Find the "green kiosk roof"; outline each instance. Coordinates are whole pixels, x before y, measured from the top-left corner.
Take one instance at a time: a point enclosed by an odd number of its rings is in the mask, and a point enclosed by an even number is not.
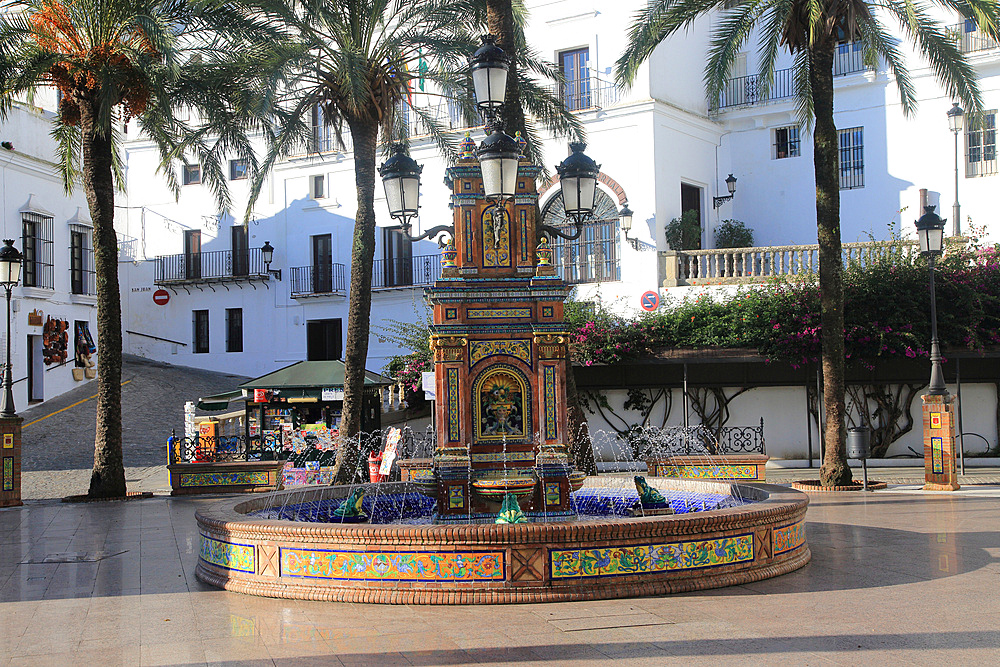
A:
[[[343,362],[338,360],[325,360],[321,361],[302,361],[239,385],[240,389],[250,390],[255,389],[308,389],[339,388],[343,386],[345,374]],[[365,386],[388,386],[393,384],[391,380],[376,373],[365,370]]]

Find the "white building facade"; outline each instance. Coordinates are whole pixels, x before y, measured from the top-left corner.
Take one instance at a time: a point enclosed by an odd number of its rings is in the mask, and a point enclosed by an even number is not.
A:
[[[702,248],[713,247],[713,230],[723,219],[738,219],[754,230],[755,246],[815,244],[815,199],[811,138],[796,116],[788,55],[781,61],[768,97],[761,97],[753,47],[739,57],[721,99],[707,101],[702,74],[715,15],[699,18],[690,29],[658,47],[627,93],[611,85],[613,64],[623,49],[635,2],[624,6],[604,0],[585,5],[563,0],[530,3],[529,42],[562,68],[570,83],[559,93],[587,130],[588,154],[603,166],[597,219],[579,242],[556,242],[556,262],[566,280],[577,285],[577,298],[598,298],[615,308],[636,310],[643,292],[664,290],[665,225],[686,210],[696,209],[702,228]],[[122,293],[126,351],[173,363],[256,376],[302,359],[340,358],[346,326],[351,245],[356,207],[352,153],[335,145],[330,132],[317,123],[312,151],[281,163],[269,177],[248,225],[241,224],[248,182],[238,160],[228,164],[236,209],[220,213],[194,164],[180,173],[181,195],[177,202],[156,172],[160,159],[153,145],[132,134],[126,148],[128,187],[115,223],[123,239]],[[952,105],[917,54],[907,56],[919,103],[915,117],[903,117],[895,84],[883,63],[869,71],[854,44],[844,43],[837,56],[835,121],[841,133],[842,237],[845,242],[887,238],[890,222],[910,235],[922,188],[944,217],[951,217],[956,154],[945,114]],[[944,19],[979,73],[987,115],[981,126],[967,127],[956,137],[963,233],[971,222],[990,231],[997,175],[995,117],[1000,104],[1000,51],[997,44],[959,18]],[[416,321],[424,316],[422,288],[436,280],[440,267],[438,247],[428,240],[412,244],[387,228],[393,225],[377,184],[378,226],[372,312],[373,330],[389,320]],[[418,230],[450,222],[449,191],[441,184],[447,164],[417,124],[411,128],[411,155],[424,166]],[[451,123],[458,139],[468,130],[448,102],[414,91],[415,103],[437,106],[438,117]],[[558,186],[540,185],[544,223],[559,223]],[[368,368],[378,372],[398,349],[372,335]],[[568,154],[567,140],[547,138],[543,147],[549,171]],[[619,230],[617,213],[626,202],[635,215],[629,239]],[[733,198],[715,203],[728,192],[724,180],[731,173],[739,180]],[[266,241],[275,249],[271,266],[264,266],[261,249]],[[482,128],[470,128],[474,139],[482,138]]]
[[[55,143],[50,136],[52,112],[25,104],[15,104],[0,125],[0,206],[4,239],[11,239],[24,256],[20,284],[12,291],[11,336],[12,376],[15,406],[17,410],[48,400],[94,378],[99,370],[96,365],[96,304],[93,259],[93,231],[82,187],[67,196],[58,169]],[[47,99],[43,92],[37,98],[41,103]],[[6,331],[4,324],[0,334],[0,344]]]

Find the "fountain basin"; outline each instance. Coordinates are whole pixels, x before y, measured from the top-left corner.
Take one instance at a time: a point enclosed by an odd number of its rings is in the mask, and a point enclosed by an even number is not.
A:
[[[665,594],[740,584],[785,574],[805,565],[811,559],[803,522],[809,499],[805,494],[774,485],[662,479],[650,479],[649,483],[662,491],[677,490],[735,494],[755,502],[745,505],[688,514],[509,525],[484,524],[438,525],[308,523],[250,517],[248,513],[273,507],[275,500],[258,496],[225,500],[197,513],[201,544],[196,576],[210,584],[241,593],[296,599],[405,604],[465,604],[564,601]],[[327,487],[289,492],[298,502],[348,496],[348,487]],[[413,487],[400,483],[379,485],[387,491],[410,492]],[[602,478],[589,478],[584,488],[602,485]]]

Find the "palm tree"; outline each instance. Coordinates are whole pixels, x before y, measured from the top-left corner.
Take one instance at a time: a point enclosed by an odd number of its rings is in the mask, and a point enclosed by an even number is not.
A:
[[[193,5],[184,0],[24,0],[10,4],[0,18],[0,114],[4,114],[16,100],[30,98],[40,86],[55,86],[61,97],[52,133],[57,142],[62,178],[67,192],[82,183],[94,228],[94,258],[97,292],[98,380],[95,460],[88,494],[95,498],[124,496],[126,491],[122,450],[121,393],[121,312],[118,278],[117,237],[113,226],[115,189],[124,185],[119,152],[123,124],[133,120],[159,147],[168,184],[176,188],[176,177],[170,164],[187,155],[197,155],[223,209],[230,205],[220,164],[227,150],[253,158],[238,124],[224,125],[241,111],[226,96],[239,101],[242,88],[232,70],[220,77],[216,67],[231,53],[244,52],[242,39],[262,27],[219,2]],[[184,106],[197,110],[206,127],[196,132],[178,120],[173,111]],[[211,145],[202,138],[215,119],[225,128]]]
[[[341,441],[335,468],[338,483],[349,483],[356,477],[360,450],[354,444],[361,429],[361,413],[370,328],[372,272],[374,262],[376,165],[378,144],[407,138],[403,118],[411,112],[430,132],[440,149],[455,158],[457,142],[427,109],[410,104],[410,93],[420,77],[430,81],[443,94],[462,101],[466,117],[474,117],[474,106],[469,95],[465,59],[477,47],[472,35],[461,27],[468,21],[469,5],[441,0],[359,0],[349,3],[291,0],[256,0],[257,10],[288,32],[288,39],[275,46],[259,70],[272,73],[271,87],[259,92],[278,101],[266,110],[270,125],[265,132],[269,149],[252,184],[248,214],[269,170],[282,158],[314,144],[312,121],[315,109],[342,145],[345,128],[352,139],[357,197],[357,208],[352,249],[349,310],[344,354],[345,372],[343,409],[340,427]],[[528,88],[536,93],[534,112],[565,133],[580,134],[577,120],[554,110],[559,102],[532,82]],[[433,61],[436,66],[424,72],[415,67],[421,57]]]
[[[629,45],[616,63],[616,81],[621,86],[632,84],[640,66],[660,43],[705,13],[724,10],[713,34],[704,73],[709,101],[718,99],[741,47],[759,34],[760,74],[764,96],[774,76],[776,61],[782,46],[793,55],[798,112],[804,125],[815,123],[813,131],[817,222],[820,265],[821,315],[826,449],[820,480],[824,486],[847,484],[852,479],[846,456],[844,327],[837,130],[834,121],[833,63],[837,44],[847,38],[862,44],[865,64],[874,68],[880,58],[886,62],[898,86],[904,115],[915,113],[916,95],[899,45],[886,26],[894,21],[931,66],[946,92],[977,114],[983,108],[974,70],[940,24],[928,14],[932,4],[977,21],[979,28],[995,36],[998,24],[997,0],[940,1],[919,4],[908,0],[743,0],[732,9],[725,11],[726,0],[653,0],[636,13],[629,32]]]

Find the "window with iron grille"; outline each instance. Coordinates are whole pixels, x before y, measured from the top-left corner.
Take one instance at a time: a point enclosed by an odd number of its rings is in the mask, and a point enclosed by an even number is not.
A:
[[[243,352],[243,320],[241,307],[232,309],[226,309],[226,352]]]
[[[595,209],[590,219],[584,222],[580,237],[574,240],[567,240],[551,234],[549,240],[553,253],[553,263],[565,282],[574,284],[620,280],[619,212],[615,202],[602,190],[598,189],[595,201]],[[573,233],[574,227],[566,217],[561,193],[557,193],[545,205],[542,212],[543,223],[558,228],[565,233]]]
[[[970,177],[988,175],[997,173],[996,130],[996,109],[983,112],[982,119],[978,122],[970,122],[966,131],[966,176]]]
[[[841,189],[864,188],[863,132],[863,127],[857,127],[838,131],[839,147],[839,177]]]
[[[71,290],[72,294],[91,295],[96,293],[92,239],[92,229],[79,225],[70,225],[70,268]]]
[[[797,125],[782,127],[773,129],[773,159],[780,159],[800,156],[800,131]]]
[[[23,286],[54,289],[53,270],[53,218],[36,212],[22,212],[22,242],[23,264],[22,270]]]
[[[195,310],[193,313],[193,353],[209,353],[209,310]]]

